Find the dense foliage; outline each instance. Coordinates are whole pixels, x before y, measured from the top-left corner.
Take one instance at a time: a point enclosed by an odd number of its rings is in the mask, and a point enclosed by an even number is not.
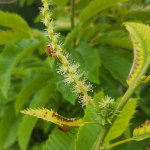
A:
[[[9,149],[14,150],[42,150],[90,150],[96,140],[99,133],[102,128],[96,124],[86,124],[81,127],[71,128],[69,132],[65,133],[57,129],[57,126],[52,123],[27,115],[21,114],[20,110],[28,108],[40,108],[44,107],[50,110],[52,109],[59,114],[68,118],[82,118],[86,122],[98,122],[102,124],[102,120],[91,106],[81,106],[78,102],[79,100],[78,95],[72,92],[74,84],[70,86],[64,82],[63,76],[57,73],[60,61],[46,55],[46,44],[50,42],[45,31],[45,27],[41,22],[41,15],[38,8],[42,6],[41,0],[21,0],[11,4],[1,4],[0,7],[0,72],[0,149],[5,150]],[[127,80],[133,61],[133,47],[130,35],[136,34],[133,28],[144,37],[149,37],[150,33],[147,29],[145,33],[135,24],[126,24],[125,22],[134,22],[150,24],[149,18],[150,8],[150,0],[114,0],[116,1],[108,0],[87,0],[75,1],[73,9],[71,1],[65,0],[53,0],[50,9],[55,27],[54,32],[60,32],[59,41],[63,44],[63,50],[71,54],[70,60],[80,63],[80,69],[85,72],[85,76],[93,85],[93,92],[88,93],[94,98],[94,103],[96,104],[107,95],[115,99],[118,104],[128,87]],[[135,137],[136,129],[133,136],[133,130],[138,126],[146,121],[150,116],[150,108],[149,98],[150,84],[149,82],[139,87],[130,100],[125,106],[110,130],[104,142],[104,146],[129,138],[133,139],[129,142],[116,146],[111,150],[128,150],[132,149],[141,150],[150,148],[149,142],[149,138],[137,142]],[[150,41],[143,37],[146,47]],[[129,26],[132,25],[132,31]],[[139,50],[142,47],[138,45]],[[72,20],[69,18],[73,15]]]

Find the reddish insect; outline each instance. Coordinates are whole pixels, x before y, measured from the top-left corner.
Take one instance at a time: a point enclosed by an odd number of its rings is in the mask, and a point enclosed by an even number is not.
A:
[[[48,44],[46,47],[46,52],[48,56],[53,56],[55,59],[59,59],[58,58],[56,55],[55,50],[54,52],[53,48],[51,44]]]
[[[58,129],[66,133],[71,131],[70,130],[70,129],[65,128],[61,126],[58,126]]]

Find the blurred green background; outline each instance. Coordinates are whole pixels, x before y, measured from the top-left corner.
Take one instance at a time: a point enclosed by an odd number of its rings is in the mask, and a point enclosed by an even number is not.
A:
[[[76,150],[80,149],[79,145],[85,144],[78,132],[78,128],[73,130],[76,134],[62,132],[57,129],[56,125],[36,118],[24,115],[19,113],[20,110],[28,108],[38,108],[44,107],[48,109],[52,109],[62,116],[70,118],[79,117],[84,117],[85,108],[82,108],[76,94],[72,93],[73,85],[69,86],[63,82],[63,77],[56,72],[60,62],[56,61],[52,58],[47,58],[45,47],[47,42],[50,42],[45,33],[46,28],[41,22],[41,17],[39,8],[43,6],[41,0],[19,0],[15,1],[7,0],[0,0],[0,10],[4,12],[15,13],[22,17],[18,21],[18,29],[13,28],[15,20],[3,17],[0,11],[0,90],[0,149],[5,150],[49,150],[75,150],[75,143],[77,143]],[[84,71],[87,78],[93,85],[93,92],[89,93],[93,98],[94,93],[103,90],[105,94],[115,99],[119,98],[124,94],[128,87],[126,82],[133,60],[133,46],[128,33],[122,24],[129,21],[142,23],[150,25],[150,0],[130,0],[126,2],[114,4],[110,7],[100,10],[96,7],[97,11],[95,14],[89,7],[92,0],[85,0],[75,1],[74,8],[74,29],[71,29],[71,21],[70,16],[71,6],[71,2],[67,0],[61,1],[57,0],[53,0],[50,8],[55,27],[55,32],[60,33],[60,43],[65,43],[63,49],[71,54],[69,59],[80,63],[80,69]],[[136,109],[136,112],[130,121],[130,126],[126,128],[121,136],[111,141],[111,143],[132,137],[133,129],[146,121],[146,119],[150,119],[150,83],[143,85],[134,93],[133,97],[139,99]],[[133,141],[116,147],[113,150],[150,150],[150,139],[146,139],[138,142]],[[86,133],[84,138],[89,138],[89,141],[93,141],[97,138],[95,136],[87,137]],[[91,118],[95,121],[94,110],[91,110]],[[87,147],[83,146],[85,150],[91,149],[91,144]],[[29,26],[28,32],[21,25]],[[105,4],[99,1],[97,7]],[[81,138],[80,144],[76,137]],[[84,14],[86,8],[88,13]],[[8,25],[4,26],[3,21]],[[75,40],[75,46],[72,45]],[[28,23],[25,25],[24,20]],[[87,133],[91,133],[86,129]],[[96,126],[90,126],[94,128]]]

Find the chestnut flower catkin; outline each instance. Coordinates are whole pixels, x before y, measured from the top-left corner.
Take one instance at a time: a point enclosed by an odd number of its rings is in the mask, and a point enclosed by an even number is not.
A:
[[[51,44],[54,51],[57,57],[61,62],[62,64],[59,65],[59,68],[57,72],[63,75],[65,79],[63,80],[68,84],[75,83],[75,85],[73,91],[74,92],[78,93],[78,94],[82,93],[82,96],[80,96],[80,102],[82,105],[83,106],[87,105],[90,102],[88,101],[92,101],[92,98],[88,95],[88,91],[91,91],[92,89],[92,85],[86,81],[85,77],[83,77],[83,73],[81,73],[78,69],[80,65],[78,63],[74,62],[70,62],[68,59],[68,54],[64,53],[62,49],[60,44],[57,43],[59,43],[57,39],[58,39],[59,34],[55,34],[53,28],[54,30],[54,27],[53,22],[51,17],[51,13],[49,9],[50,1],[48,0],[42,0],[43,4],[43,6],[41,9],[41,13],[43,17],[42,21],[47,28],[48,35],[50,39],[51,41],[52,39],[52,44]]]

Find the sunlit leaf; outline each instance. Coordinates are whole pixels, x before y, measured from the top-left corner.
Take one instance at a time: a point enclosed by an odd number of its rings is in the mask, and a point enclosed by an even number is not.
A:
[[[25,20],[21,17],[19,15],[6,12],[4,12],[0,11],[0,25],[3,26],[18,30],[26,32],[30,32],[30,28]]]

